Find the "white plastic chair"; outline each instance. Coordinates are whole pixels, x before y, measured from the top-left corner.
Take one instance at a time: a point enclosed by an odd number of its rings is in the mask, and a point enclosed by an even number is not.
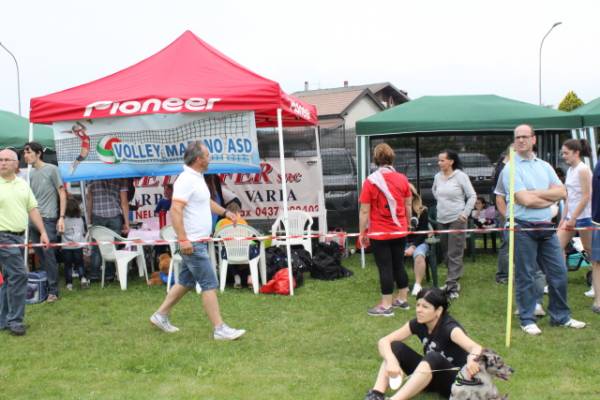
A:
[[[287,225],[288,231],[288,235],[293,236],[307,236],[312,234],[311,229],[313,222],[312,217],[306,212],[294,210],[288,212],[288,220],[287,224],[283,217],[283,214],[279,215],[272,227],[272,236],[278,236],[285,235],[285,228]],[[312,255],[312,240],[309,236],[302,238],[295,238],[289,239],[290,245],[301,245]],[[272,239],[272,246],[285,245],[286,243],[285,239]]]
[[[142,246],[137,244],[131,239],[124,238],[108,228],[101,226],[92,226],[90,229],[90,235],[93,240],[97,241],[102,261],[102,275],[101,286],[104,287],[106,262],[114,262],[116,265],[117,274],[122,291],[127,289],[127,279],[128,265],[130,261],[137,257],[138,268],[141,276],[145,276],[146,281],[148,281],[148,277],[144,255]],[[137,251],[123,250],[117,250],[114,241],[123,242],[129,242],[137,247]]]
[[[224,246],[227,258],[222,257],[219,265],[220,279],[220,291],[224,292],[227,275],[227,269],[229,264],[249,264],[254,293],[258,295],[259,287],[258,271],[259,269],[259,260],[264,252],[262,250],[257,257],[250,259],[250,246],[254,241],[249,237],[259,237],[260,233],[255,229],[247,225],[238,224],[237,226],[229,225],[215,233],[214,238],[240,238],[238,239],[223,240],[218,246],[219,250]],[[260,263],[260,272],[262,283],[266,283],[266,263]],[[261,251],[263,245],[261,241]]]
[[[170,250],[171,256],[167,281],[167,291],[168,293],[171,287],[172,278],[174,275],[174,282],[177,283],[179,282],[179,274],[181,266],[183,262],[182,256],[179,252],[179,246],[175,241],[177,240],[177,236],[175,232],[173,227],[171,225],[163,227],[160,231],[160,235],[161,239],[169,241],[168,245]],[[196,291],[199,295],[201,293],[201,289],[200,285],[196,282]]]

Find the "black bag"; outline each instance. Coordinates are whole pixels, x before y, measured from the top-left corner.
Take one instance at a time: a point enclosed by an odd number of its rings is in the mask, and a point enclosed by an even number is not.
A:
[[[287,260],[286,251],[284,247],[273,246],[266,249],[265,253],[267,268],[267,279],[270,281],[279,269],[287,268]],[[304,260],[306,256],[302,254],[297,254],[298,250],[292,248],[292,271],[293,277],[296,282],[296,287],[302,286],[304,281],[303,273],[310,267],[306,265]],[[307,251],[308,257],[310,260],[310,255]]]
[[[353,272],[347,269],[341,265],[341,256],[340,247],[336,242],[331,242],[326,244],[322,243],[316,244],[313,259],[313,265],[311,271],[311,276],[316,279],[327,280],[334,280],[347,277],[352,276]]]
[[[265,250],[266,263],[267,273],[267,279],[271,280],[275,274],[279,269],[287,267],[287,259],[285,249],[284,251],[281,247],[273,246]]]
[[[311,271],[313,267],[313,261],[310,253],[302,247],[297,248],[292,248],[291,252],[292,256],[292,267],[297,269],[302,273]]]

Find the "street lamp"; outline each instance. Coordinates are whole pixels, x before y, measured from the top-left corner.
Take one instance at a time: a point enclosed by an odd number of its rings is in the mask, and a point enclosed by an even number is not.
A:
[[[552,25],[552,26],[544,36],[542,40],[540,45],[539,56],[539,105],[542,105],[542,77],[541,79],[542,73],[542,49],[544,41],[546,38],[555,27],[562,24],[562,22],[557,22]]]
[[[16,66],[17,76],[17,80],[18,100],[18,107],[19,115],[21,116],[21,101],[20,80],[20,76],[18,63],[16,58],[13,54],[5,45],[0,42],[0,47],[1,47],[12,57],[14,61]]]

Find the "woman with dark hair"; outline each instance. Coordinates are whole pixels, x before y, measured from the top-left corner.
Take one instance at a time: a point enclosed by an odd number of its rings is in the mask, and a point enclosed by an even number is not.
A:
[[[423,288],[417,296],[416,317],[405,324],[399,329],[380,339],[378,343],[378,350],[383,359],[373,388],[367,394],[364,400],[384,400],[388,386],[398,387],[403,377],[410,374],[410,377],[390,400],[410,399],[423,391],[438,393],[446,398],[450,397],[451,387],[460,369],[466,364],[470,376],[464,378],[469,379],[479,372],[479,364],[473,360],[482,352],[481,346],[467,336],[461,325],[447,313],[449,305],[447,292],[437,288]],[[423,357],[404,343],[412,335],[416,335],[423,346]],[[394,379],[399,383],[393,386]]]
[[[410,308],[407,301],[408,293],[408,278],[404,265],[405,237],[409,231],[408,222],[411,218],[411,193],[408,180],[403,174],[396,172],[392,166],[395,154],[391,147],[384,142],[375,147],[373,154],[373,161],[379,168],[365,180],[360,196],[359,231],[359,240],[362,246],[366,247],[370,242],[379,273],[381,293],[381,302],[368,310],[368,315],[389,317],[394,315],[394,308],[405,310]]]
[[[467,221],[476,201],[476,194],[467,174],[462,171],[462,164],[457,153],[451,150],[444,150],[438,156],[438,164],[440,171],[435,176],[432,191],[437,203],[437,213],[436,218],[439,230],[457,229],[467,229]],[[447,254],[447,262],[448,272],[446,282],[446,286],[452,298],[458,298],[460,289],[459,280],[463,273],[463,259],[466,236],[466,232],[442,234],[442,244]]]
[[[563,159],[568,166],[565,183],[567,190],[567,198],[557,234],[562,248],[565,248],[577,232],[572,229],[577,228],[586,228],[594,226],[597,221],[593,220],[594,203],[592,199],[592,192],[598,188],[593,188],[593,174],[588,165],[583,162],[582,157],[591,157],[591,149],[586,139],[569,139],[563,143],[561,151]],[[596,250],[595,254],[593,248],[597,247],[596,231],[580,230],[578,233],[585,252],[592,261],[592,272],[599,267],[600,258]],[[595,292],[593,284],[589,291],[584,294],[588,297],[596,298],[592,310],[600,314],[600,295]],[[596,280],[600,283],[600,276]]]
[[[567,189],[567,196],[557,234],[560,241],[560,245],[564,249],[577,232],[572,229],[576,228],[586,228],[592,226],[591,209],[592,172],[589,166],[582,161],[581,157],[589,157],[591,154],[588,142],[584,139],[569,139],[563,143],[561,153],[564,161],[569,167],[566,174],[565,184]],[[584,249],[587,254],[591,256],[592,231],[587,231],[581,230],[579,234]]]
[[[425,234],[414,234],[407,237],[406,248],[404,254],[407,257],[412,257],[414,266],[415,282],[411,294],[416,297],[422,288],[421,284],[426,274],[426,258],[429,253],[429,245],[425,239],[433,234],[423,235]],[[429,231],[429,223],[427,207],[423,203],[421,198],[416,188],[409,183],[412,195],[412,209],[411,228],[417,231]]]

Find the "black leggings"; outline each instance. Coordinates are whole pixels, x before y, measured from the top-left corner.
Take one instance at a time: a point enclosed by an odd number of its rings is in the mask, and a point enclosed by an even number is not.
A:
[[[399,290],[408,288],[408,277],[404,265],[405,238],[399,238],[388,240],[371,240],[372,249],[379,272],[381,291],[382,295],[391,295],[394,291],[394,282]]]
[[[451,387],[455,380],[458,371],[454,370],[446,371],[436,371],[454,368],[454,365],[438,352],[430,352],[422,356],[399,340],[391,343],[392,350],[399,363],[402,370],[406,375],[412,374],[415,370],[420,362],[424,361],[428,363],[431,369],[437,372],[432,372],[432,379],[425,390],[429,392],[434,392],[438,393],[448,399],[451,393]]]
[[[77,270],[80,279],[85,277],[84,272],[84,266],[83,249],[79,248],[80,249],[62,249],[61,253],[63,260],[64,264],[65,276],[65,280],[66,284],[72,284],[72,274],[73,270]]]

